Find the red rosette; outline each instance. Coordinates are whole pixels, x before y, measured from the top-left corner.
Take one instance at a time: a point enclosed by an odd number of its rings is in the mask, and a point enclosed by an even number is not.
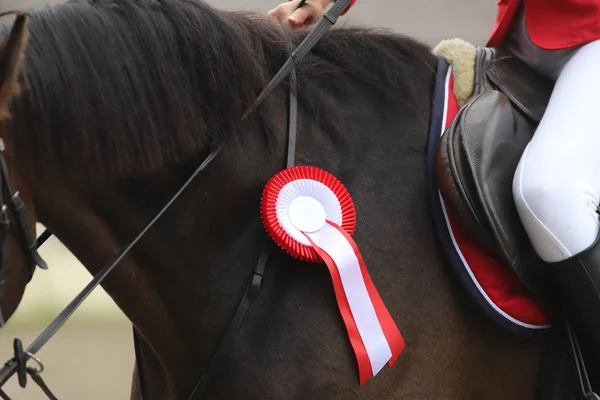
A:
[[[319,202],[325,211],[325,218],[337,224],[350,235],[354,234],[356,223],[356,211],[351,197],[348,191],[338,179],[327,171],[311,166],[294,166],[278,173],[269,180],[263,191],[261,203],[261,218],[267,232],[277,245],[292,256],[302,261],[318,263],[323,261],[305,236],[291,225],[286,219],[287,206],[298,197],[309,197]]]

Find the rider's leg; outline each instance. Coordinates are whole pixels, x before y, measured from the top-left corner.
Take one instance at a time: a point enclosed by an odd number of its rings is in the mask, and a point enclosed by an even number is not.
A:
[[[535,249],[555,277],[567,310],[579,328],[600,344],[600,245],[598,240],[600,231],[600,219],[598,213],[600,202],[600,69],[600,40],[581,47],[566,64],[558,78],[544,117],[521,159],[513,181],[513,192],[519,214]]]

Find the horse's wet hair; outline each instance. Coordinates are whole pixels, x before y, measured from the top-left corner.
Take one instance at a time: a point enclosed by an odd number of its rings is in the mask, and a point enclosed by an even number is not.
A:
[[[49,164],[111,178],[144,175],[167,165],[189,160],[218,142],[243,131],[237,128],[243,114],[305,34],[289,34],[257,14],[223,12],[197,0],[72,0],[62,4],[45,6],[29,12],[29,39],[24,62],[23,93],[11,107],[13,117],[8,127],[9,141],[18,153],[30,153],[39,173]],[[330,97],[348,78],[360,80],[366,85],[377,85],[386,101],[398,102],[398,107],[410,107],[412,87],[405,77],[426,66],[420,60],[430,56],[426,47],[411,40],[389,33],[355,29],[335,29],[319,42],[298,68],[300,105],[330,131],[335,131],[335,102]],[[268,103],[255,114],[267,134],[275,128],[269,121]],[[8,31],[14,17],[5,16],[0,30],[3,37]]]

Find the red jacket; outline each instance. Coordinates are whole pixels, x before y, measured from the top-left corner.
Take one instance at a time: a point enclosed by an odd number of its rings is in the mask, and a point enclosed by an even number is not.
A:
[[[351,2],[346,9],[341,15],[343,15],[347,13],[350,9],[356,2],[358,0],[352,0]]]
[[[551,50],[578,46],[588,42],[600,39],[600,0],[522,0],[524,2],[527,26],[531,39],[538,47]],[[521,0],[497,0],[498,8],[497,18],[487,45],[491,47],[498,47],[504,40],[515,18]],[[345,13],[355,4],[357,0],[353,0]]]
[[[540,48],[552,50],[578,46],[592,41],[600,39],[600,0],[522,0],[524,3],[526,20],[530,38]],[[521,0],[496,0],[498,5],[498,12],[496,22],[486,46],[497,47],[503,42],[514,20]]]

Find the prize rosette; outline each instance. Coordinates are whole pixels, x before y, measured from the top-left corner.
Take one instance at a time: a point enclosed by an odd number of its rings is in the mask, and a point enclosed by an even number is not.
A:
[[[304,233],[313,233],[322,228],[326,221],[334,222],[351,235],[354,233],[356,222],[356,212],[350,195],[344,186],[332,175],[320,169],[306,166],[297,166],[282,171],[269,181],[263,193],[262,204],[262,212],[263,222],[271,238],[284,250],[294,257],[303,261],[314,262],[323,262],[322,258],[312,246]]]
[[[263,192],[261,207],[261,215],[265,229],[278,246],[297,259],[314,263],[324,262],[328,267],[332,280],[337,302],[358,362],[360,385],[376,374],[387,364],[392,366],[404,347],[404,341],[396,325],[379,295],[370,277],[357,245],[352,238],[356,225],[356,212],[350,193],[335,176],[321,169],[308,166],[296,166],[281,171],[269,180]]]

